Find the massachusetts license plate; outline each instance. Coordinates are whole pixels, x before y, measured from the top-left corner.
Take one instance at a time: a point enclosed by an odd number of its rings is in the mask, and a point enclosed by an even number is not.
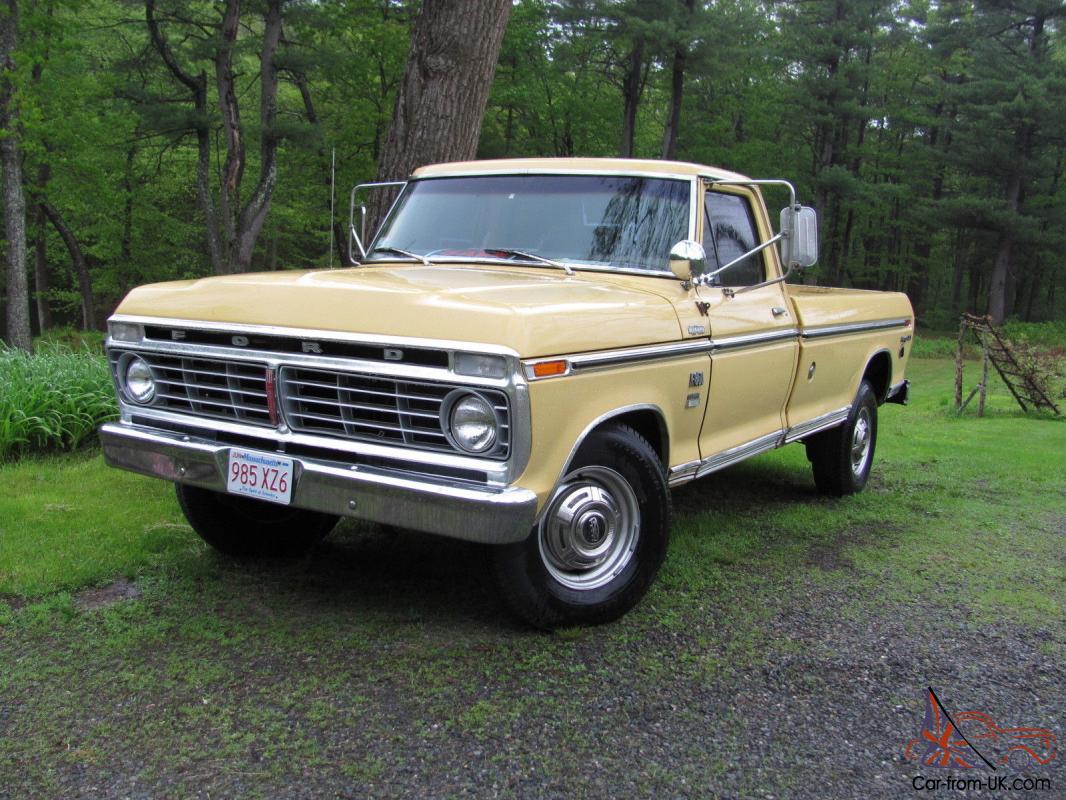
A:
[[[291,500],[294,472],[292,459],[272,454],[234,448],[230,450],[227,477],[227,492],[287,505]]]

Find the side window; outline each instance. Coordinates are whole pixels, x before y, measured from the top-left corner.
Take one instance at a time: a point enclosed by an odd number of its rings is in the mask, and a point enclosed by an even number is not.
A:
[[[759,241],[749,202],[742,196],[708,191],[706,195],[703,244],[707,254],[707,272],[715,270],[755,247]],[[756,284],[765,280],[765,270],[762,252],[758,253],[736,264],[718,276],[721,286],[742,286]]]

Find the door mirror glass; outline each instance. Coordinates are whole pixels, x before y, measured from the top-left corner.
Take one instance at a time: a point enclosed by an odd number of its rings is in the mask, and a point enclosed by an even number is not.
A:
[[[817,215],[814,208],[803,206],[782,208],[780,219],[781,225],[780,231],[786,236],[782,241],[782,260],[786,268],[806,268],[814,265],[818,258],[818,234]]]
[[[669,266],[672,273],[680,280],[689,281],[703,274],[706,269],[706,252],[700,243],[693,240],[681,240],[672,247],[669,254]]]

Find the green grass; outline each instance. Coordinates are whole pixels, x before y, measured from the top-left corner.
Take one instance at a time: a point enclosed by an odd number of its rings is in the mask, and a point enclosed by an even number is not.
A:
[[[17,350],[0,348],[0,462],[28,453],[75,449],[94,436],[97,425],[117,414],[117,407],[106,363],[101,353],[84,348],[73,349],[61,344],[42,343],[32,355]]]
[[[170,485],[107,468],[95,450],[72,455],[29,459],[0,466],[0,596],[34,596],[96,584],[117,576],[131,576],[148,567],[172,565],[190,553],[200,559],[202,550],[178,511]]]

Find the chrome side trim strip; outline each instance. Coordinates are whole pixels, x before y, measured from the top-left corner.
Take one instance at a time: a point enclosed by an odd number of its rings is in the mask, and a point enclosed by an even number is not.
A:
[[[785,431],[782,429],[710,456],[698,462],[690,462],[671,468],[669,476],[669,485],[673,487],[722,469],[751,457],[776,448],[783,444]]]
[[[779,430],[747,443],[727,450],[707,458],[693,476],[698,478],[764,452],[774,449],[782,444],[784,430]]]
[[[869,322],[834,325],[820,326],[802,329],[801,336],[805,339],[810,339],[841,335],[850,335],[872,331],[906,327],[910,322],[910,318],[898,318]]]
[[[761,332],[717,339],[713,340],[712,353],[750,348],[796,338],[800,332],[796,327],[786,329],[777,329]]]
[[[545,362],[568,361],[568,369],[555,378],[575,372],[685,357],[703,353],[711,354],[757,347],[796,338],[800,333],[795,327],[781,330],[773,330],[719,339],[700,339],[595,352],[540,358],[524,361],[526,377],[534,380],[533,368],[536,364]]]
[[[846,406],[787,429],[782,429],[700,460],[687,462],[673,467],[669,470],[669,486],[675,487],[752,457],[840,424],[846,420],[852,407]]]
[[[851,410],[851,406],[845,406],[789,428],[785,438],[785,443],[790,443],[824,430],[837,426],[846,420]]]
[[[701,353],[708,353],[714,348],[714,342],[706,339],[629,348],[616,350],[573,355],[539,360],[568,360],[572,370],[578,371],[660,360],[678,358]]]

